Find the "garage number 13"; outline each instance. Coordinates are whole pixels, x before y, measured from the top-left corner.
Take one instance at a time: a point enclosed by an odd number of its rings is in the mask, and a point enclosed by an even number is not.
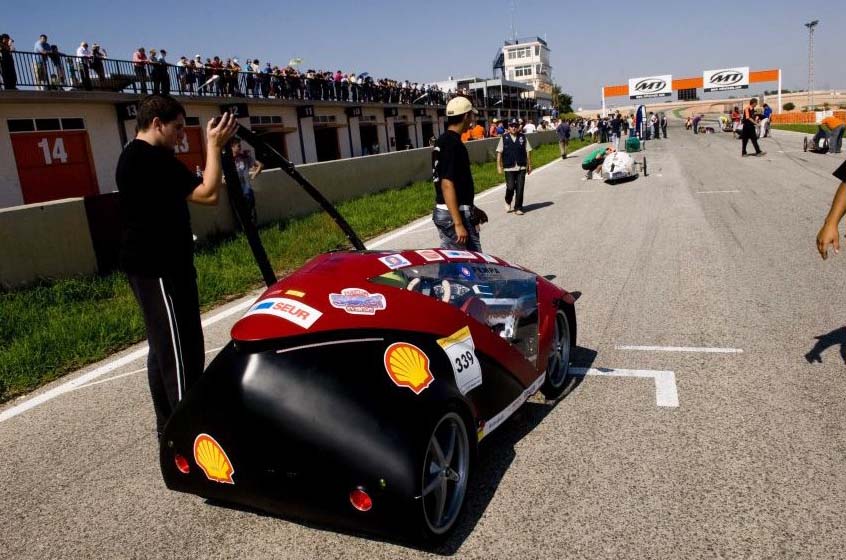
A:
[[[48,138],[42,138],[40,142],[37,145],[42,151],[46,165],[51,165],[57,160],[63,163],[67,163],[68,157],[62,138],[55,138],[52,149]]]

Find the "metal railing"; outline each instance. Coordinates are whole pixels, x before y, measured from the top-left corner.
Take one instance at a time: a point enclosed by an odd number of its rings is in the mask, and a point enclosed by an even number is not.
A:
[[[1,54],[11,58],[13,64],[0,63],[0,79],[3,89],[73,91],[104,91],[142,94],[159,92],[175,95],[266,98],[398,104],[445,105],[447,98],[446,92],[381,85],[368,78],[358,84],[302,75],[290,75],[279,72],[259,72],[235,71],[224,68],[197,67],[148,62],[144,63],[122,60],[15,51]]]

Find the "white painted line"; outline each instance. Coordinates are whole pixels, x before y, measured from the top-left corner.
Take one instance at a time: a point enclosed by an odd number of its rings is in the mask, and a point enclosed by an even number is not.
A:
[[[697,191],[697,194],[710,194],[729,193],[737,193],[742,192],[739,190],[715,190],[711,191]]]
[[[699,353],[743,353],[743,349],[733,348],[701,347],[685,347],[663,346],[638,346],[628,345],[626,346],[615,346],[615,349],[620,350],[648,351],[661,352],[676,352]]]
[[[132,375],[143,372],[147,371],[147,367],[139,369],[133,371],[113,376],[113,377],[92,382],[76,387],[74,387],[71,391],[89,387],[108,382]],[[219,351],[224,347],[218,347],[206,351],[205,354],[208,354]]]
[[[0,423],[10,419],[24,412],[89,383],[94,380],[146,356],[150,348],[146,345],[118,359],[97,368],[72,380],[57,386],[25,401],[0,412]],[[224,310],[208,318],[202,322],[203,327],[213,324],[230,316],[238,313],[249,307],[254,301],[254,297],[250,296],[247,300]]]
[[[604,368],[571,368],[571,374],[579,376],[627,377],[638,378],[654,378],[656,397],[656,405],[660,407],[678,407],[679,403],[678,394],[675,379],[674,371],[643,370],[639,370]]]
[[[559,191],[559,193],[596,193],[601,191],[587,190],[570,190],[568,191]]]

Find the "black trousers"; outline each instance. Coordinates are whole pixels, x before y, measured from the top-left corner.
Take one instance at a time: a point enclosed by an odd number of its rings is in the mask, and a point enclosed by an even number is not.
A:
[[[192,273],[162,277],[150,277],[128,274],[129,283],[142,311],[146,329],[149,348],[147,364],[149,384],[155,412],[157,432],[161,435],[164,427],[178,403],[202,373],[205,359],[203,335],[200,317],[196,279]]]
[[[525,184],[526,170],[518,171],[505,171],[506,186],[505,201],[509,206],[514,199],[514,211],[522,210]]]
[[[757,136],[754,124],[744,124],[742,130],[742,154],[745,155],[747,154],[747,143],[751,141],[756,153],[761,153],[757,140]]]

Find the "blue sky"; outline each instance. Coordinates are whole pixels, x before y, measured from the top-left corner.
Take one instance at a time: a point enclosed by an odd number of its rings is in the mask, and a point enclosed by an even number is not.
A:
[[[180,54],[247,58],[283,64],[296,55],[302,58],[306,67],[371,73],[375,76],[416,81],[438,81],[450,76],[490,76],[492,60],[503,40],[511,34],[511,0],[478,0],[410,2],[375,0],[365,2],[265,0],[247,2],[183,0],[177,3],[116,0],[15,2],[6,1],[0,31],[12,34],[18,50],[30,50],[39,33],[44,33],[65,52],[72,53],[83,39],[103,45],[112,58],[129,58],[136,47],[167,49],[172,63]],[[515,20],[518,36],[544,36],[550,45],[554,79],[575,97],[575,106],[597,107],[601,85],[626,83],[628,78],[666,73],[679,77],[699,76],[706,69],[748,65],[753,69],[783,68],[784,88],[804,88],[807,83],[807,31],[802,23],[819,18],[815,41],[816,87],[846,89],[846,15],[841,0],[792,2],[773,0],[768,3],[713,0],[705,2],[613,1],[589,2],[518,0]],[[762,86],[773,90],[776,84]]]

